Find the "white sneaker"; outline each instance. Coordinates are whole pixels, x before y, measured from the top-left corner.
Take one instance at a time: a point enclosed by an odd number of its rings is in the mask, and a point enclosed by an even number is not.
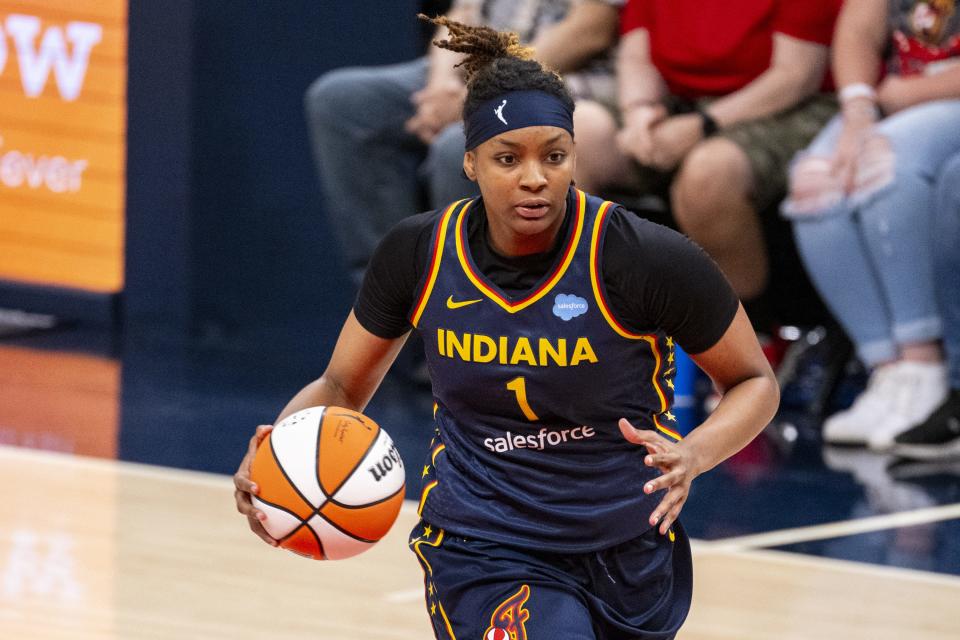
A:
[[[846,445],[866,445],[870,437],[887,418],[892,406],[892,393],[895,382],[890,378],[895,365],[885,365],[874,370],[871,374],[865,389],[856,399],[851,407],[832,415],[823,422],[823,438],[826,443]]]
[[[947,377],[947,366],[943,363],[920,362],[914,361],[900,361],[885,368],[889,368],[888,381],[888,391],[891,401],[888,414],[885,418],[869,436],[868,445],[872,451],[887,451],[893,446],[895,437],[924,421],[943,403],[949,392]]]

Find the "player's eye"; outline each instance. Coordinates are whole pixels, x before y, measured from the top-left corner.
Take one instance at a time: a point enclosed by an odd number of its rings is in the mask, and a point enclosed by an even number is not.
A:
[[[496,157],[496,161],[501,164],[505,166],[510,166],[516,163],[516,157],[509,154],[505,154]]]
[[[556,151],[552,152],[548,155],[548,161],[555,163],[562,163],[566,157],[566,152]]]

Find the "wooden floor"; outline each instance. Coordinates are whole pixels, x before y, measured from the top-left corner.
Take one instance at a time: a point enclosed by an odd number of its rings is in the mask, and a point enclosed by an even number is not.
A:
[[[261,544],[233,509],[232,484],[227,477],[0,447],[0,638],[17,640],[76,639],[226,639],[425,640],[432,638],[421,595],[422,576],[405,540],[415,518],[412,506],[406,507],[392,533],[364,556],[341,562],[313,562]],[[692,613],[680,637],[685,640],[845,639],[954,640],[960,637],[960,578],[752,549],[735,544],[695,543],[695,595]]]

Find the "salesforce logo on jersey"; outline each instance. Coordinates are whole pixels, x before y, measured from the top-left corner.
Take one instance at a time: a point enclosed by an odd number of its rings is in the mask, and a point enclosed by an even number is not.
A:
[[[584,298],[571,294],[558,294],[555,299],[553,310],[554,315],[566,321],[570,320],[586,313],[588,308],[588,303]]]
[[[483,444],[489,450],[496,453],[501,453],[521,449],[543,450],[548,447],[555,447],[564,443],[592,438],[597,434],[592,427],[584,425],[567,429],[549,430],[542,428],[535,434],[515,434],[508,431],[501,437],[484,439]]]

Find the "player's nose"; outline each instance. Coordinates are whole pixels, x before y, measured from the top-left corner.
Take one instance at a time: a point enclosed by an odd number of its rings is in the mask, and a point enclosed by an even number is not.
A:
[[[520,174],[520,186],[525,189],[533,191],[538,191],[547,186],[547,179],[546,174],[540,162],[536,161],[530,161],[523,164]]]

